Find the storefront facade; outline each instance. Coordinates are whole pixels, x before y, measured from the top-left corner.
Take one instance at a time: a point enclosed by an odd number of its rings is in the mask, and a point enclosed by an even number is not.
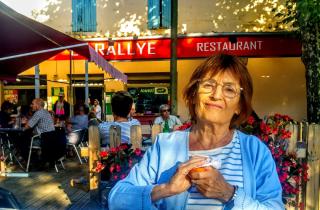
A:
[[[301,61],[301,47],[298,41],[287,34],[276,34],[263,32],[276,32],[278,28],[269,19],[274,16],[265,9],[270,3],[254,3],[242,1],[238,4],[226,5],[213,0],[195,1],[189,0],[187,1],[179,1],[178,28],[178,68],[177,113],[183,121],[188,120],[189,116],[182,98],[183,89],[187,83],[194,69],[207,57],[218,52],[226,52],[238,55],[248,59],[248,68],[253,78],[254,88],[253,107],[260,117],[277,112],[290,115],[297,120],[306,119],[306,103],[305,68]],[[46,13],[49,17],[48,21],[44,23],[54,28],[67,33],[88,42],[116,68],[128,75],[128,84],[124,84],[111,78],[104,72],[93,64],[89,63],[89,89],[94,90],[91,97],[99,97],[107,104],[113,92],[124,89],[130,91],[134,96],[138,105],[138,111],[144,113],[157,112],[156,106],[164,102],[169,97],[170,81],[170,40],[168,35],[170,31],[165,29],[148,30],[148,0],[138,0],[132,5],[129,0],[111,3],[107,2],[97,2],[96,7],[96,32],[72,32],[71,0],[49,5]],[[46,76],[47,82],[47,96],[49,109],[56,98],[54,88],[62,88],[64,92],[68,94],[68,82],[70,78],[70,68],[69,53],[60,54],[51,59],[40,64],[40,74]],[[78,95],[74,102],[79,98],[84,88],[85,61],[77,55],[73,55],[71,75],[73,75],[74,92]],[[34,75],[34,69],[30,69],[22,73],[22,75]],[[138,101],[138,95],[140,91],[144,98],[142,101]],[[3,90],[9,89],[8,85],[4,85]],[[106,106],[106,114],[110,113],[107,105]],[[291,30],[286,25],[283,30]],[[282,5],[280,0],[276,6]],[[52,12],[58,7],[63,8]]]

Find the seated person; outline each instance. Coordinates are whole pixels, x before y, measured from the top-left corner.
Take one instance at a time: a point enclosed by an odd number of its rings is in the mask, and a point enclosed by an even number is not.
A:
[[[111,101],[111,105],[114,121],[112,122],[103,122],[99,125],[99,129],[101,141],[102,146],[106,146],[110,143],[109,132],[110,126],[115,125],[119,125],[121,128],[121,142],[124,143],[130,143],[130,127],[133,125],[140,125],[135,122],[129,121],[128,120],[128,115],[130,111],[132,106],[133,100],[132,96],[127,92],[125,91],[117,91],[112,97]]]
[[[159,107],[160,112],[160,116],[156,118],[155,117],[154,124],[158,124],[161,125],[161,129],[165,132],[165,130],[168,128],[165,128],[166,122],[168,126],[170,131],[172,131],[179,127],[182,124],[179,118],[173,115],[170,115],[170,109],[169,105],[165,104],[164,104]]]
[[[137,124],[140,125],[142,124],[138,121],[140,120],[135,119],[134,116],[136,112],[135,105],[135,103],[132,103],[132,106],[130,111],[128,115],[128,121],[132,121],[130,122],[135,123]]]
[[[75,116],[74,116],[70,119],[71,129],[72,131],[82,129],[87,129],[88,127],[88,117],[85,113],[85,107],[82,105],[80,105],[76,110]],[[70,132],[70,128],[68,128],[69,130]]]
[[[33,128],[33,129],[34,134],[40,134],[48,132],[55,131],[54,123],[51,115],[48,111],[44,109],[44,106],[45,104],[43,100],[39,98],[37,98],[32,101],[31,107],[34,112],[33,116],[29,119],[25,126],[27,128]]]
[[[11,119],[10,115],[12,114],[13,110],[13,104],[8,101],[4,101],[1,106],[0,117],[0,127],[3,128],[7,128],[12,127],[13,120],[12,122]]]
[[[102,121],[96,117],[96,116],[95,112],[92,111],[88,113],[88,127],[93,126],[98,126]]]
[[[65,149],[65,140],[61,138],[57,135],[55,131],[54,122],[51,115],[48,111],[43,108],[45,104],[43,100],[39,98],[35,98],[32,102],[31,106],[34,113],[32,117],[28,121],[25,126],[25,128],[33,128],[33,134],[41,134],[41,142],[37,142],[41,147],[41,164],[51,163],[49,164],[53,166],[55,159],[56,161],[57,156],[61,156]],[[28,143],[26,148],[30,147]]]

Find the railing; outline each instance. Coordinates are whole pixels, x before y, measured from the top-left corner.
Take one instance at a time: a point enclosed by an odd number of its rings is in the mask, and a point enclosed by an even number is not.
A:
[[[307,183],[303,183],[299,193],[295,198],[297,203],[303,203],[303,206],[301,206],[301,209],[311,210],[320,210],[319,205],[319,192],[320,182],[319,184],[320,176],[319,170],[320,158],[320,125],[318,124],[298,123],[300,124],[292,124],[288,126],[288,128],[292,134],[290,139],[288,148],[287,152],[292,152],[297,151],[297,156],[299,161],[307,161],[309,167],[308,172],[309,176],[309,180]],[[287,210],[300,209],[297,207],[289,207],[288,205]]]

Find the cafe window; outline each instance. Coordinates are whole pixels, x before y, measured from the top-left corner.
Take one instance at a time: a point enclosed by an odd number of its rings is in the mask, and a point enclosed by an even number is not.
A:
[[[132,96],[136,105],[136,112],[139,113],[148,114],[159,113],[159,106],[162,104],[167,104],[169,99],[169,89],[166,87],[138,87],[136,88],[128,88],[128,91]]]
[[[96,27],[97,23],[96,22],[96,0],[72,0],[72,31],[75,32],[96,32]]]
[[[171,0],[148,0],[148,29],[169,29],[171,24]]]
[[[128,87],[128,91],[133,97],[136,104],[136,112],[142,114],[150,114],[159,113],[159,106],[162,104],[168,104],[170,96],[169,90],[170,82],[170,72],[149,72],[147,73],[127,73],[128,78],[128,82],[127,87]]]

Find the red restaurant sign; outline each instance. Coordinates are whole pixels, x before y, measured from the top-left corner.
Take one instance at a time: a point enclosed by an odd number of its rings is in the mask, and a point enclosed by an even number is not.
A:
[[[233,36],[231,39],[228,35],[221,37],[194,37],[178,38],[177,53],[178,58],[198,58],[207,57],[213,54],[224,52],[240,56],[253,57],[297,57],[301,56],[301,43],[296,39],[291,37],[275,36]],[[126,40],[100,41],[94,41],[88,43],[107,60],[143,60],[166,59],[170,59],[170,39],[166,38],[162,38],[160,39],[148,39]],[[65,51],[51,58],[55,60],[69,60],[69,55]],[[75,54],[72,59],[84,59],[82,56]]]

